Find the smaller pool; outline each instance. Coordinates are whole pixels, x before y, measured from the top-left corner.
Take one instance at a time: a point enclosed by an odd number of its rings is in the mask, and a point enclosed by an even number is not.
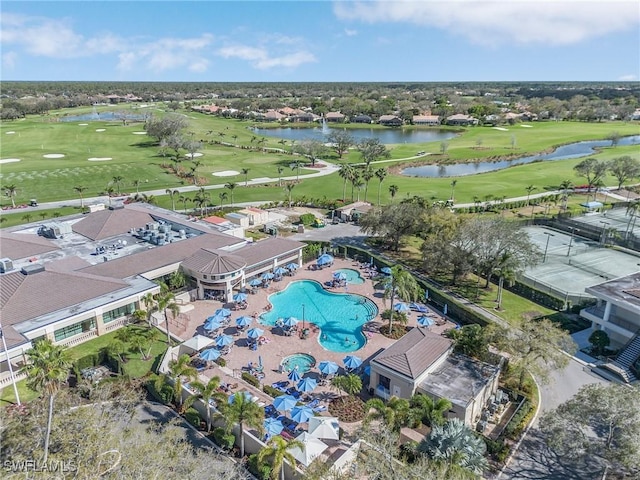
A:
[[[352,269],[348,269],[339,269],[334,273],[343,273],[346,277],[347,284],[352,284],[357,285],[362,284],[366,281],[361,275],[359,271]]]
[[[282,369],[285,371],[291,371],[297,367],[298,372],[301,374],[305,373],[315,366],[317,360],[312,356],[307,354],[301,353],[295,353],[297,354],[290,355],[284,358],[281,363]]]

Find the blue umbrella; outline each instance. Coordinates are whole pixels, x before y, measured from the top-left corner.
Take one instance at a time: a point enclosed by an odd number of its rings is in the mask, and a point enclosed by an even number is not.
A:
[[[279,411],[288,411],[295,407],[297,403],[297,399],[291,395],[282,395],[275,398],[273,402],[274,408]]]
[[[299,268],[298,264],[294,263],[290,263],[286,265],[286,268],[290,270],[297,270]]]
[[[334,257],[328,254],[323,254],[318,258],[316,263],[320,266],[330,264],[332,264],[334,260]]]
[[[233,296],[233,301],[236,302],[241,302],[246,301],[248,297],[246,293],[238,293]]]
[[[417,322],[420,326],[424,326],[426,327],[431,326],[435,323],[433,319],[427,316],[422,316],[418,318]]]
[[[229,309],[223,308],[219,308],[221,309],[217,309],[214,313],[214,316],[221,315],[219,316],[227,317],[231,316],[231,312]]]
[[[303,406],[298,406],[294,407],[291,411],[291,419],[299,423],[307,422],[310,418],[314,416],[313,409],[305,405],[301,405]]]
[[[213,317],[209,317],[206,321],[204,325],[204,329],[208,331],[216,330],[216,329],[224,327],[223,326],[217,318]]]
[[[300,380],[302,378],[297,368],[295,368],[289,372],[288,377],[290,381],[296,382]]]
[[[369,365],[364,368],[364,374],[368,376],[370,376],[371,372],[371,369],[370,365]]]
[[[280,267],[276,269],[275,268],[274,273],[275,275],[279,275],[280,276],[289,273],[289,272],[290,271],[283,267]]]
[[[210,348],[201,352],[199,355],[200,358],[207,361],[214,361],[218,359],[221,355],[220,351],[216,349],[212,348]]]
[[[326,375],[335,373],[338,371],[339,367],[335,362],[329,361],[323,361],[318,364],[318,369],[321,373]]]
[[[334,279],[339,280],[346,280],[347,278],[346,274],[343,272],[341,272],[337,271],[339,272],[334,272],[333,277]]]
[[[236,319],[236,325],[242,327],[247,326],[251,324],[253,320],[253,318],[249,316],[241,316]]]
[[[307,392],[307,393],[312,391],[316,388],[317,384],[317,382],[314,378],[308,377],[306,377],[302,379],[297,383],[296,389],[301,392]]]
[[[394,304],[394,311],[399,312],[403,312],[405,313],[410,311],[410,307],[405,303],[401,302]]]
[[[226,345],[231,345],[234,341],[232,336],[228,335],[220,335],[214,339],[215,341],[216,346],[221,347],[228,346]]]
[[[256,339],[260,337],[264,332],[262,329],[258,328],[252,328],[247,331],[247,337],[252,339]]]
[[[281,421],[274,418],[267,418],[264,422],[264,427],[265,433],[269,436],[277,435],[281,433],[284,428],[284,426]]]
[[[425,300],[428,300],[429,298],[429,290],[427,289],[425,289],[425,295],[424,293]]]
[[[264,280],[270,280],[274,278],[274,274],[270,273],[271,272],[266,272],[260,277]]]
[[[353,355],[347,355],[343,360],[345,367],[349,369],[354,369],[358,367],[362,364],[362,360],[358,357]]]
[[[258,278],[251,280],[249,283],[250,286],[255,287],[262,285],[262,283],[263,283],[261,279],[256,279]]]
[[[246,391],[241,391],[243,392],[238,392],[235,394],[230,395],[228,398],[228,403],[230,404],[234,403],[235,397],[236,395],[243,394],[246,401],[252,401],[253,397],[253,396],[250,392]]]
[[[383,267],[380,271],[385,274],[390,275],[392,273],[392,269],[389,267]]]
[[[282,321],[283,326],[292,327],[298,324],[300,322],[294,317],[289,317]]]

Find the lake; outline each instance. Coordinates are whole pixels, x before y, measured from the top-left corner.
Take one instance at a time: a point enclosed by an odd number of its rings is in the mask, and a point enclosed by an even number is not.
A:
[[[499,170],[513,166],[540,161],[552,161],[583,157],[595,153],[597,148],[611,146],[611,141],[607,140],[577,142],[561,146],[550,153],[523,157],[516,159],[493,162],[483,162],[447,165],[428,165],[404,168],[401,172],[402,175],[416,177],[452,177],[469,175]],[[640,145],[640,135],[623,137],[619,140],[618,145]]]
[[[124,118],[129,121],[144,121],[147,117],[146,115],[115,112],[106,112],[98,113],[94,112],[85,114],[61,117],[59,121],[65,122],[88,121],[120,121]]]
[[[253,131],[257,135],[279,138],[291,141],[294,140],[298,142],[311,139],[326,142],[328,137],[332,132],[342,130],[347,132],[358,142],[364,139],[371,138],[375,138],[384,144],[424,143],[448,140],[454,138],[457,134],[451,131],[435,130],[428,130],[402,129],[398,128],[390,129],[377,129],[365,128],[343,129],[328,127],[318,127],[316,128],[280,128],[268,129],[254,128]]]

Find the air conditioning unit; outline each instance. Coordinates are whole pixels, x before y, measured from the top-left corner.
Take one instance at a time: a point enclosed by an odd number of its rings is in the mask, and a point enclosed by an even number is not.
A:
[[[11,259],[7,258],[3,258],[1,259],[0,260],[0,273],[6,273],[13,270],[14,268],[13,264]]]

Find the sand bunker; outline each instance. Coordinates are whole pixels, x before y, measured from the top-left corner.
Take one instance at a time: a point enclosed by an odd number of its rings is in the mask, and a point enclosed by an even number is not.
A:
[[[106,131],[106,129],[96,129],[96,132],[102,132]]]
[[[107,161],[112,160],[112,157],[91,157],[93,158],[89,158],[88,161]]]
[[[53,159],[66,157],[65,156],[64,154],[46,154],[42,156],[44,157],[43,158]]]
[[[492,127],[493,129],[501,131],[508,131],[508,129],[500,127]]]
[[[15,134],[15,131],[9,131],[5,133],[8,135]]]
[[[203,156],[203,154],[201,153],[192,153],[194,154],[189,153],[185,155],[185,157],[190,158],[194,158]]]
[[[80,123],[82,124],[78,124],[78,126],[88,126],[88,124],[86,123]]]
[[[222,177],[235,176],[240,174],[240,172],[232,170],[226,170],[228,171],[225,171],[215,172],[211,174],[214,176]]]
[[[21,161],[20,159],[14,158],[9,158],[7,159],[2,159],[0,160],[0,164],[8,163],[12,163]]]
[[[530,125],[520,125],[521,127],[526,128],[534,128]]]
[[[131,132],[135,135],[145,135],[148,133],[144,131],[138,131],[136,132]]]

